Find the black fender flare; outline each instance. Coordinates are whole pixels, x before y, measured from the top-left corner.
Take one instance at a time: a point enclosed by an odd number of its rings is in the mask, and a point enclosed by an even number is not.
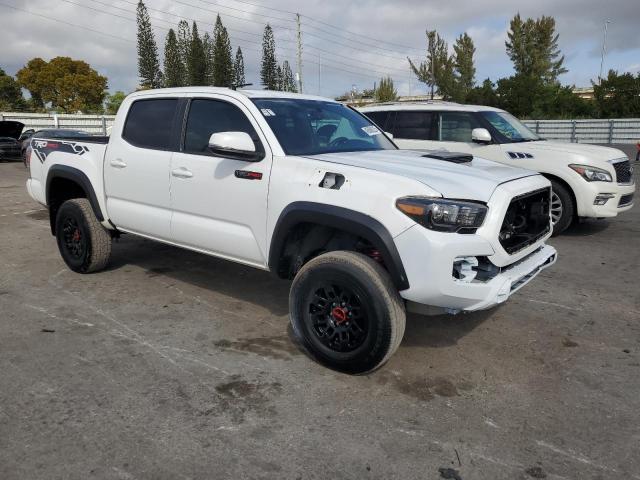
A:
[[[93,187],[87,175],[79,169],[64,165],[53,165],[48,172],[46,182],[46,197],[47,205],[51,206],[51,182],[57,178],[63,178],[74,182],[80,186],[84,191],[90,203],[96,217],[100,222],[104,221],[104,217],[101,211],[99,203]],[[55,219],[51,219],[53,232]]]
[[[379,251],[386,267],[397,289],[404,290],[409,288],[409,283],[399,254],[392,237],[384,225],[372,217],[356,211],[341,207],[311,202],[301,202],[290,203],[282,212],[276,223],[270,244],[269,255],[269,269],[273,272],[278,272],[282,252],[288,235],[295,226],[301,223],[307,223],[331,227],[356,235],[365,239]]]

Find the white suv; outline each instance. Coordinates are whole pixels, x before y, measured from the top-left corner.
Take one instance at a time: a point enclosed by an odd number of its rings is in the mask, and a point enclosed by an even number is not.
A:
[[[364,108],[360,110],[391,135],[399,148],[417,150],[446,150],[464,152],[509,165],[539,171],[553,183],[552,216],[555,234],[562,233],[576,217],[590,217],[595,218],[612,217],[632,207],[634,190],[633,168],[627,156],[621,150],[591,145],[547,141],[539,137],[506,111],[490,107],[466,105],[443,102],[424,102],[420,103],[392,103]]]

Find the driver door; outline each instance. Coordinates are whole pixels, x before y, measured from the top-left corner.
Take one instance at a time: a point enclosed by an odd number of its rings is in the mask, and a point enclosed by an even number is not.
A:
[[[192,98],[189,102],[186,122],[180,151],[173,155],[171,161],[171,200],[172,204],[171,237],[176,243],[240,262],[260,267],[266,267],[266,221],[269,178],[272,161],[272,154],[265,139],[259,133],[258,124],[244,105],[230,97],[220,95],[206,98]],[[265,157],[257,163],[212,154],[208,148],[209,139],[212,134],[226,131],[240,131],[248,133],[259,148],[265,148]],[[253,175],[242,175],[243,171]]]

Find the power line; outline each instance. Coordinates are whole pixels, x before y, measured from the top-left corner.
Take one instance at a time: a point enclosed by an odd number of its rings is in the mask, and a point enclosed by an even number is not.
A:
[[[90,6],[77,3],[71,0],[60,0],[73,5],[78,6],[107,15],[113,16],[119,18],[132,22],[136,22],[136,18],[127,17]],[[389,67],[387,67],[387,71],[376,70],[368,67],[361,68],[369,72],[375,73],[376,77],[382,75],[382,76],[389,75]],[[352,58],[338,54],[313,46],[304,44],[308,47],[332,55],[352,60]],[[131,14],[136,13],[128,10],[106,4],[98,0],[91,0],[93,2],[122,10]],[[348,67],[353,68],[353,64],[347,64],[335,59],[329,59],[334,63]],[[385,66],[360,60],[357,60],[358,63],[373,65],[374,67],[385,68]],[[258,45],[262,44],[258,41],[241,38],[242,41]],[[280,49],[291,53],[296,53],[292,49],[285,47],[279,47]],[[156,25],[156,27],[168,32],[169,28]],[[163,11],[164,14],[178,16],[178,15]],[[391,68],[390,70],[400,71],[398,68]],[[161,21],[168,22],[167,20],[153,18]],[[356,73],[351,71],[342,69],[344,71],[351,73]],[[323,65],[328,68],[334,68],[329,65]],[[402,78],[407,78],[406,75],[401,75]],[[375,75],[366,75],[372,78]],[[243,33],[250,34],[249,32],[241,32]],[[227,29],[231,31],[233,29]],[[157,11],[158,9],[153,9]]]
[[[53,21],[75,27],[95,33],[113,38],[118,40],[125,41],[131,43],[135,43],[135,41],[127,39],[107,33],[103,32],[80,25],[75,24],[70,22],[30,11],[25,9],[6,4],[0,2],[0,6],[4,6],[4,7],[19,11],[43,18],[48,20]]]
[[[300,16],[308,20],[334,29],[339,31],[339,33],[327,31],[311,25],[307,24],[310,28],[314,28],[325,33],[332,35],[343,35],[347,34],[371,40],[380,44],[393,46],[403,49],[403,52],[396,49],[386,49],[373,44],[374,47],[397,53],[404,53],[404,50],[413,50],[417,52],[423,53],[421,49],[381,40],[377,38],[354,32],[324,21],[318,20],[310,16],[301,13]],[[230,0],[239,3],[249,5],[255,7],[287,14],[294,16],[298,13],[290,10],[268,7],[254,2],[243,0]],[[296,20],[283,19],[279,20],[292,21]],[[207,4],[212,2],[206,1]],[[215,3],[219,5],[219,1]]]

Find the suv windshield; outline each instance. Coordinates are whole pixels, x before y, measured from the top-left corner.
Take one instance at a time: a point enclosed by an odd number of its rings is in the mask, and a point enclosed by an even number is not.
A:
[[[314,155],[328,153],[396,149],[395,145],[374,125],[366,117],[339,103],[322,101],[285,98],[252,100],[259,109],[276,136],[283,149],[287,155]]]
[[[490,123],[504,139],[504,143],[511,143],[542,140],[537,135],[530,130],[512,115],[506,112],[492,111],[484,111],[479,114]]]

